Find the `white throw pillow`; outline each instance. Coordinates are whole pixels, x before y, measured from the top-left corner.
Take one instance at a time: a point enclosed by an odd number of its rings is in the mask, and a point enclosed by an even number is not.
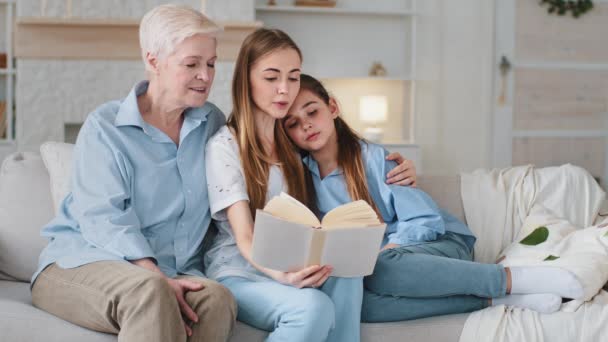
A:
[[[49,177],[41,158],[37,153],[18,152],[10,155],[5,159],[0,170],[0,278],[12,278],[23,281],[29,282],[34,272],[37,268],[40,251],[47,245],[47,240],[39,235],[41,228],[53,218],[52,202],[49,187]]]
[[[50,186],[53,202],[53,207],[56,213],[60,207],[63,200],[66,197],[70,190],[70,184],[72,165],[72,161],[74,145],[61,142],[46,142],[40,146],[41,155],[50,177]]]

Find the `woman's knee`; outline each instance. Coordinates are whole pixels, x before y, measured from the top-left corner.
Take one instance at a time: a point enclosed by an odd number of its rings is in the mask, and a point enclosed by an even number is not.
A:
[[[315,330],[322,332],[329,332],[335,324],[335,310],[333,302],[325,293],[315,289],[303,289],[300,297],[301,307],[298,316],[300,323],[308,329]]]

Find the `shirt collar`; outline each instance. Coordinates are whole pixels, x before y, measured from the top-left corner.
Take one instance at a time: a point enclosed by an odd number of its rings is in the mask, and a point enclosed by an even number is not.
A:
[[[309,154],[307,154],[303,159],[303,163],[307,166],[311,173],[317,177],[317,178],[321,179],[318,164],[314,158]],[[343,170],[339,167],[338,167],[328,175],[325,178],[336,175],[340,175],[343,174]]]
[[[117,126],[136,126],[145,129],[148,125],[143,119],[139,110],[137,101],[137,97],[143,94],[147,91],[150,81],[144,80],[135,85],[121,104],[114,123]],[[205,104],[201,107],[189,108],[184,112],[185,118],[185,123],[188,122],[194,126],[198,126],[202,122],[207,120],[207,117],[213,106],[209,106]]]

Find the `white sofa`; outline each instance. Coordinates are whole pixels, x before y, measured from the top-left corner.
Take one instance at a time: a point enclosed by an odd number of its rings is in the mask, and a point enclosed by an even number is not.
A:
[[[48,172],[39,154],[35,153],[15,153],[5,159],[0,170],[0,341],[12,342],[23,341],[67,342],[72,341],[116,341],[116,336],[90,331],[67,322],[32,306],[29,285],[30,279],[36,268],[39,254],[47,242],[40,235],[40,228],[53,217],[53,206]],[[362,324],[362,341],[448,341],[457,342],[468,314],[458,314],[403,322],[375,324]],[[460,194],[460,182],[458,177],[420,177],[419,186],[430,194],[441,206],[461,219],[464,217]],[[238,322],[231,341],[263,341],[267,333]]]

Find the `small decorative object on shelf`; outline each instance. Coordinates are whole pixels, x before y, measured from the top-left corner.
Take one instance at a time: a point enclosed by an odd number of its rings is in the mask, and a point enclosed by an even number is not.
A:
[[[7,124],[5,116],[5,113],[6,103],[2,101],[0,101],[0,139],[2,139],[6,138],[6,134],[7,134],[6,130]]]
[[[267,5],[269,6],[273,6],[277,5],[276,1],[274,0],[268,0]]]
[[[7,54],[5,53],[0,53],[0,69],[2,68],[6,68],[7,66]]]
[[[382,77],[386,76],[387,72],[384,66],[379,62],[374,62],[371,68],[370,69],[369,75],[371,76]]]
[[[296,6],[300,6],[319,7],[335,7],[336,3],[336,1],[332,0],[296,0],[295,3]]]

